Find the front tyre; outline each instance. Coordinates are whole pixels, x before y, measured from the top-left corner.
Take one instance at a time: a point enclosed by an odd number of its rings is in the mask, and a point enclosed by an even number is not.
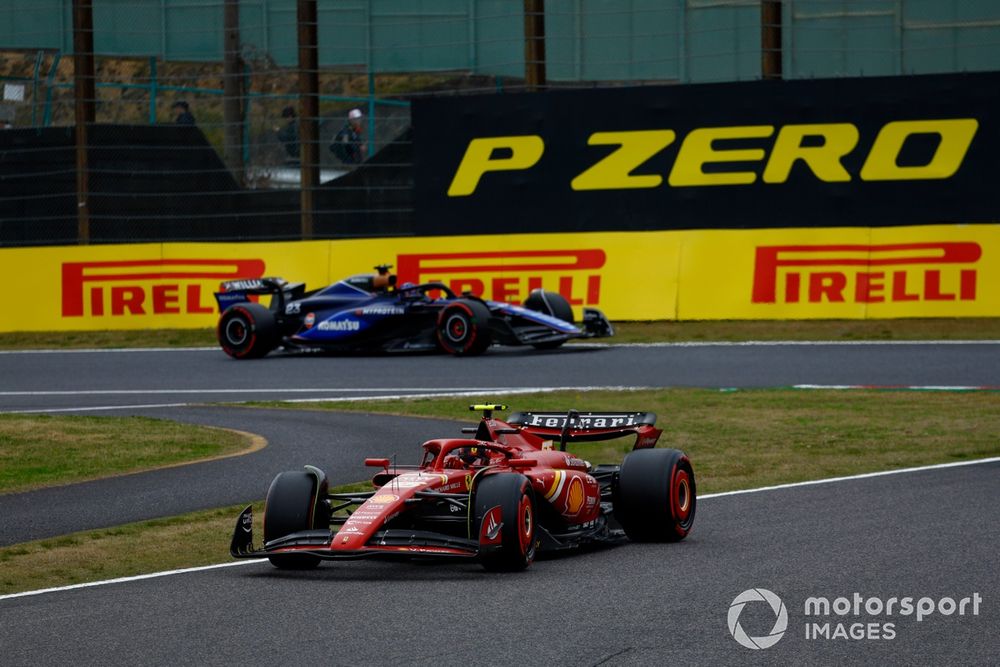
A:
[[[525,308],[552,316],[571,324],[575,322],[572,308],[567,300],[558,293],[552,292],[537,288],[531,292],[523,304]],[[543,350],[559,348],[567,339],[560,339],[553,341],[549,341],[531,344],[537,349]]]
[[[482,553],[481,561],[485,569],[492,571],[520,571],[528,567],[534,559],[536,548],[535,534],[536,516],[533,490],[527,478],[522,475],[507,473],[487,476],[479,482],[475,492],[473,529],[478,532]]]
[[[276,476],[269,488],[265,503],[263,529],[265,547],[269,541],[300,531],[329,528],[329,507],[322,501],[328,490],[328,484],[325,476],[317,470],[315,473],[304,471],[283,472]],[[320,563],[320,557],[309,554],[276,554],[269,557],[271,564],[281,569],[312,569]]]
[[[625,456],[620,469],[614,495],[614,515],[630,539],[637,541],[679,541],[687,536],[693,525],[697,501],[695,478],[692,466],[686,455],[676,449],[644,449],[631,452]]]
[[[571,324],[574,324],[574,316],[572,308],[569,303],[561,294],[537,288],[532,291],[524,302],[524,307],[531,310],[544,313],[562,320]]]
[[[262,305],[248,302],[233,305],[226,309],[220,318],[217,328],[217,337],[224,352],[235,359],[262,358],[277,346],[280,338],[276,321],[273,313]]]
[[[461,299],[445,307],[439,314],[437,326],[437,339],[440,346],[445,352],[458,356],[471,356],[481,354],[492,344],[492,337],[489,325],[490,313],[488,308],[480,302],[470,299]]]

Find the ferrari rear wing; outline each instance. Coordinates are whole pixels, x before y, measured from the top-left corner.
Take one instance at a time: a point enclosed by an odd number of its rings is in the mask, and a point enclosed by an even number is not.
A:
[[[635,435],[636,439],[633,449],[653,448],[663,430],[655,428],[656,414],[649,412],[580,412],[570,410],[566,412],[513,412],[506,421],[513,426],[519,427],[524,431],[545,438],[559,439],[562,450],[566,442],[599,441]]]

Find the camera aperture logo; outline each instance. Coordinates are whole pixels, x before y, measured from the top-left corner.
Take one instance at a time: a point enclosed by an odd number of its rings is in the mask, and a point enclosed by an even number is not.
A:
[[[755,650],[769,648],[778,642],[783,636],[787,628],[788,618],[787,610],[783,602],[776,594],[769,590],[761,588],[744,590],[731,603],[728,614],[728,627],[731,635],[738,643],[747,648]],[[739,622],[739,618],[747,604],[760,602],[767,603],[775,614],[775,623],[768,635],[752,637],[747,634]]]
[[[854,591],[853,595],[830,598],[823,596],[808,596],[803,605],[804,636],[805,640],[892,640],[897,638],[901,620],[905,624],[911,621],[920,623],[933,616],[979,616],[983,598],[978,591],[963,597],[931,597],[897,596],[888,597],[866,596]],[[770,648],[780,641],[788,628],[788,612],[781,598],[771,591],[763,588],[754,588],[743,591],[731,603],[727,615],[729,633],[740,645],[753,650]],[[766,603],[776,619],[768,635],[750,636],[740,622],[740,617],[747,605]],[[760,623],[760,613],[768,614],[762,606],[752,615]]]

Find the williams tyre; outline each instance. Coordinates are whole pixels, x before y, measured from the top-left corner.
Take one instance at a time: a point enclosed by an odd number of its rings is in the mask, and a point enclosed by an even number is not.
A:
[[[539,288],[532,291],[523,304],[525,308],[546,314],[572,324],[575,322],[572,308],[567,300],[560,294]],[[553,349],[563,345],[565,339],[556,340],[532,344],[537,349]]]
[[[460,299],[442,310],[438,318],[437,338],[441,348],[450,354],[470,356],[480,354],[488,349],[493,342],[489,325],[490,311],[483,303],[472,299]]]
[[[257,303],[246,302],[233,305],[226,309],[219,321],[217,329],[218,340],[223,350],[230,356],[237,359],[258,358],[265,356],[278,345],[280,337],[274,315],[271,311]]]

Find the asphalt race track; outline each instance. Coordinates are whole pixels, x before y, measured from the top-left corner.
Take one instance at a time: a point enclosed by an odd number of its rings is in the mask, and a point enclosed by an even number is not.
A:
[[[768,387],[802,384],[927,385],[1000,385],[1000,342],[977,343],[869,344],[682,344],[658,346],[612,346],[572,345],[550,352],[497,348],[478,358],[457,358],[444,355],[403,355],[362,357],[275,354],[256,361],[234,361],[216,349],[159,351],[85,351],[0,353],[0,411],[73,409],[231,401],[303,399],[506,388],[611,386]]]
[[[663,664],[670,659],[698,664],[875,662],[993,664],[1000,653],[997,558],[1000,547],[1000,463],[993,462],[702,499],[693,535],[682,544],[626,546],[538,562],[522,575],[488,575],[475,564],[416,565],[361,562],[327,564],[312,573],[282,573],[260,563],[0,600],[0,663],[14,665],[55,663],[216,664],[318,661],[325,664],[611,664]],[[268,448],[247,456],[0,498],[0,545],[87,528],[260,498],[274,473],[312,462],[328,470],[334,483],[363,477],[363,457],[396,453],[414,458],[420,440],[457,433],[457,424],[430,420],[200,406],[204,402],[416,394],[532,387],[621,386],[759,387],[800,385],[1000,386],[1000,349],[995,342],[966,344],[691,345],[565,348],[548,354],[498,350],[475,360],[435,356],[386,357],[273,356],[257,362],[234,362],[215,350],[29,353],[0,353],[0,412],[41,411],[144,415],[243,429],[267,437]],[[806,597],[849,598],[856,592],[864,599],[981,597],[978,614],[914,616],[867,614],[805,618]],[[768,588],[787,605],[787,631],[775,646],[754,652],[737,644],[726,625],[730,605],[740,592]],[[768,635],[776,616],[765,603],[749,603],[738,620],[749,636]],[[806,639],[806,621],[867,633],[894,638]]]
[[[458,424],[436,420],[391,418],[321,412],[192,407],[116,412],[141,414],[180,421],[233,428],[258,434],[267,438],[268,446],[253,454],[208,462],[17,494],[0,495],[0,546],[73,532],[252,501],[263,498],[275,473],[312,464],[326,470],[332,485],[353,482],[370,477],[372,470],[364,468],[363,458],[399,454],[399,463],[419,463],[420,443],[431,438],[451,435],[461,437]],[[39,507],[50,508],[46,513],[37,512]]]
[[[996,571],[1000,506],[997,484],[1000,464],[994,463],[701,500],[695,530],[686,542],[670,545],[636,544],[539,562],[520,575],[489,575],[473,564],[418,565],[359,562],[328,564],[310,573],[281,573],[262,563],[0,601],[0,640],[5,665],[73,664],[257,664],[313,662],[330,665],[385,664],[512,664],[593,665],[882,663],[895,664],[994,664],[1000,648],[996,631],[1000,588]],[[977,615],[932,615],[918,622],[914,616],[805,617],[803,604],[808,596],[849,597],[856,593],[869,597],[983,598]],[[776,592],[787,607],[788,625],[784,637],[771,648],[756,652],[739,646],[728,634],[727,615],[731,602],[742,590],[759,587]],[[879,636],[891,622],[893,639],[805,639],[806,622],[877,624]],[[748,607],[738,621],[750,636],[767,635],[776,619],[767,606]]]

